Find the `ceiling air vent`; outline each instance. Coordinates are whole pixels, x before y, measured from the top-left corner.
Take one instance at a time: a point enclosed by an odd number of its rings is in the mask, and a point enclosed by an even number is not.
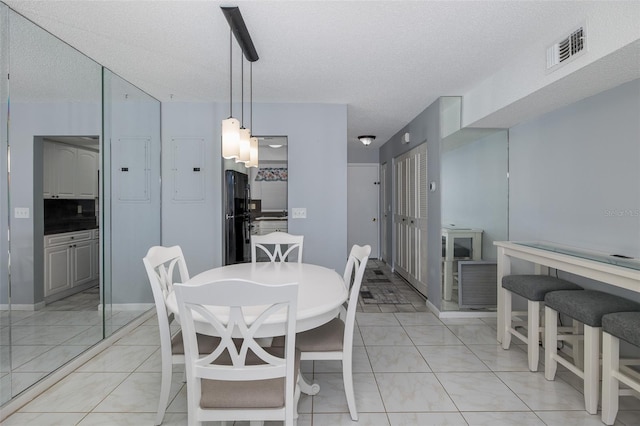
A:
[[[547,49],[547,69],[553,68],[568,60],[584,50],[585,46],[585,36],[584,27],[581,27],[574,31],[567,37],[554,44]]]

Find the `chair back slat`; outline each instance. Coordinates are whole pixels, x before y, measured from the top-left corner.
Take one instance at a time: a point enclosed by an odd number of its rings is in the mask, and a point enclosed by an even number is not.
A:
[[[252,263],[257,262],[258,256],[263,253],[267,256],[270,262],[281,262],[290,261],[293,257],[293,253],[297,251],[297,262],[301,264],[302,260],[303,242],[304,236],[292,235],[285,232],[281,232],[277,231],[266,235],[251,235],[251,245]],[[283,253],[283,246],[287,247]]]
[[[153,294],[160,331],[161,345],[170,350],[171,340],[169,325],[173,319],[173,315],[169,315],[167,310],[165,301],[167,296],[173,289],[173,283],[177,281],[182,282],[189,280],[189,274],[181,248],[178,246],[167,247],[155,246],[149,249],[146,255],[143,259],[143,264],[145,268]],[[175,265],[178,265],[178,275],[174,276]]]
[[[295,313],[297,309],[297,283],[274,286],[238,279],[211,282],[199,285],[190,285],[176,284],[175,289],[185,344],[185,353],[189,372],[196,378],[237,381],[270,379],[285,376],[289,367],[288,362],[293,359],[294,346],[289,347],[289,343],[295,342]],[[268,352],[255,337],[261,327],[275,316],[281,317],[286,312],[285,321],[287,332],[287,353],[283,358]],[[213,326],[221,342],[208,354],[198,353],[195,339],[196,321],[204,321]],[[210,311],[212,307],[228,307],[227,321],[224,323]],[[251,320],[248,319],[243,308],[252,307]]]

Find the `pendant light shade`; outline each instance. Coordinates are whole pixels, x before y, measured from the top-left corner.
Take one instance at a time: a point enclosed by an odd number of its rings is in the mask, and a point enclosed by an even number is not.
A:
[[[253,167],[257,168],[258,166],[258,138],[256,137],[251,137],[250,140],[250,159],[248,163],[245,165],[248,167]]]
[[[235,162],[242,162],[246,164],[250,161],[250,139],[251,137],[250,130],[243,127],[239,128],[239,156]]]
[[[222,154],[225,159],[238,159],[240,155],[240,122],[236,119],[232,117],[222,121]]]

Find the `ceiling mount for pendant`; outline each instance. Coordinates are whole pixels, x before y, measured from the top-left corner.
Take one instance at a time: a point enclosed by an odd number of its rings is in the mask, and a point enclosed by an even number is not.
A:
[[[221,7],[226,19],[231,29],[246,58],[250,62],[256,62],[259,58],[257,52],[240,11],[238,7]]]

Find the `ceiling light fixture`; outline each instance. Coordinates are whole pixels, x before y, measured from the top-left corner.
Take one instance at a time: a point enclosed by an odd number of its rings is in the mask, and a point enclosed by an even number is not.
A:
[[[284,145],[281,144],[272,144],[268,145],[268,146],[275,149],[280,148]]]
[[[362,136],[358,136],[358,139],[366,146],[370,145],[376,138],[376,136],[370,135],[360,135]]]
[[[233,158],[238,162],[244,162],[247,167],[257,167],[258,159],[257,153],[258,147],[258,143],[257,138],[253,138],[249,129],[240,126],[240,122],[232,116],[232,34],[234,35],[246,59],[251,63],[259,59],[257,53],[238,7],[221,7],[230,28],[230,111],[229,118],[222,121],[222,147],[223,157],[228,159]],[[243,67],[244,59],[242,59],[242,120],[244,125],[244,78]]]

